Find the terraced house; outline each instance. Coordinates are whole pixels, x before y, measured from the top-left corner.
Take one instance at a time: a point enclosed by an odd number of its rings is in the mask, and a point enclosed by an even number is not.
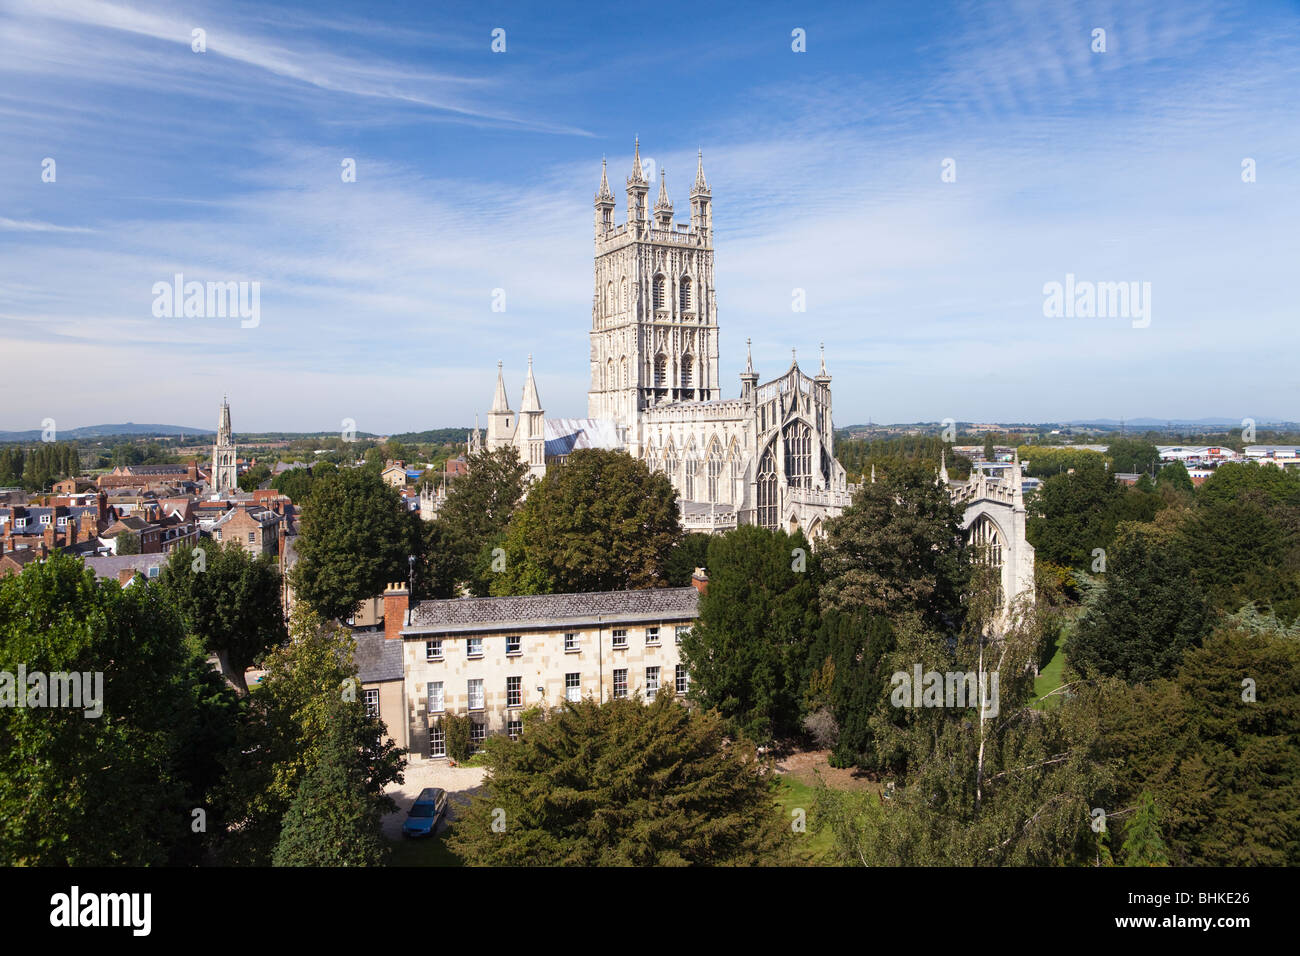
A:
[[[680,654],[680,642],[696,618],[699,594],[708,584],[703,572],[697,572],[693,587],[587,593],[431,600],[410,605],[407,587],[393,584],[384,594],[385,638],[402,641],[402,666],[409,747],[412,760],[446,758],[446,740],[441,718],[451,713],[470,716],[473,742],[479,743],[490,733],[519,734],[524,709],[589,698],[603,701],[625,697],[653,698],[666,685],[684,695],[690,682]]]

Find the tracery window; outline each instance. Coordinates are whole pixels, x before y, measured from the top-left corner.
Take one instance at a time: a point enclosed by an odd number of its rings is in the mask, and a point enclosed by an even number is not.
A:
[[[790,487],[811,488],[812,467],[811,463],[812,429],[805,422],[797,421],[788,425],[783,432],[785,451],[785,466],[787,483]]]
[[[666,281],[664,276],[660,274],[655,276],[653,286],[653,303],[656,310],[666,309]]]
[[[690,277],[685,275],[681,277],[679,285],[679,299],[680,311],[684,313],[692,311],[692,285]]]
[[[761,457],[757,477],[756,500],[757,522],[759,526],[770,529],[775,529],[777,525],[777,487],[775,461],[772,445],[770,445]]]

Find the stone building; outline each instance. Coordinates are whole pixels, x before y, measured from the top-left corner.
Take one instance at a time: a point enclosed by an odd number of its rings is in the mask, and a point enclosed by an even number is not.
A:
[[[712,198],[700,157],[690,195],[690,222],[676,223],[663,174],[656,203],[651,211],[638,141],[627,186],[627,222],[615,223],[615,203],[604,164],[595,202],[594,289],[590,338],[590,383],[587,419],[545,419],[530,361],[519,413],[510,410],[501,366],[486,435],[486,448],[515,447],[535,478],[551,463],[580,447],[621,448],[667,475],[678,493],[684,526],[692,530],[720,530],[746,523],[819,535],[823,520],[840,512],[851,500],[845,472],[834,456],[831,390],[823,353],[817,375],[805,375],[794,359],[782,375],[761,385],[749,354],[738,398],[723,398],[719,369],[719,330],[714,271]],[[475,431],[470,444],[477,447],[481,439]]]
[[[216,494],[223,494],[229,491],[238,490],[237,451],[232,435],[230,409],[227,401],[223,398],[219,416],[219,426],[213,452],[211,476],[209,491]]]

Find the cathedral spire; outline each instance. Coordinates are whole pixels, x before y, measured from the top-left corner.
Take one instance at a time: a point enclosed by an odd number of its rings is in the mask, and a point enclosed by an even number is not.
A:
[[[939,471],[939,477],[942,485],[946,487],[949,482],[949,475],[946,466],[946,449],[941,449],[941,463]]]
[[[746,373],[754,373],[752,361],[751,340],[748,336],[746,340],[747,350],[747,362]]]
[[[602,169],[600,186],[594,200],[599,204],[605,202],[613,203],[614,197],[608,183],[607,174],[607,162],[605,157],[602,157]]]
[[[704,174],[702,164],[702,148],[698,150],[697,169],[697,173],[691,194],[702,193],[708,193],[709,189]]]
[[[491,412],[509,412],[510,410],[505,387],[502,368],[502,362],[498,361],[498,377]]]
[[[666,229],[671,228],[673,213],[673,205],[668,195],[666,187],[666,168],[661,168],[659,172],[660,183],[659,194],[654,209],[654,215],[660,227]]]
[[[646,186],[648,184],[644,177],[644,173],[639,152],[639,136],[635,141],[635,147],[633,168],[632,173],[627,182],[628,186]]]
[[[530,353],[528,361],[528,370],[521,403],[520,413],[537,412],[542,410],[533,372],[532,356]]]

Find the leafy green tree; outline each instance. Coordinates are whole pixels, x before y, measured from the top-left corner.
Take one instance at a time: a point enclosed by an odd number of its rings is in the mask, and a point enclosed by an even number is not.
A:
[[[1026,533],[1028,541],[1036,549],[1036,558],[1071,568],[1085,567],[1092,563],[1094,548],[1109,548],[1118,520],[1116,513],[1122,491],[1103,461],[1096,458],[1076,467],[1073,473],[1062,473],[1046,478],[1038,492],[1033,511],[1028,515]]]
[[[217,799],[223,816],[230,824],[220,849],[224,863],[265,865],[271,862],[287,814],[301,792],[305,775],[324,761],[338,759],[352,784],[361,789],[380,816],[397,808],[384,789],[389,783],[402,781],[406,753],[386,739],[385,724],[365,713],[353,659],[355,643],[347,627],[326,621],[299,604],[290,625],[291,641],[266,655],[264,680],[248,695],[237,743],[224,757],[228,772]]]
[[[705,708],[718,710],[732,733],[742,733],[761,743],[799,731],[801,682],[818,628],[818,558],[802,535],[744,525],[711,539],[708,548],[709,585],[699,600],[699,619],[681,644],[681,655],[691,674],[690,698]]]
[[[685,587],[691,584],[695,570],[707,566],[707,549],[712,535],[698,532],[691,532],[683,535],[670,551],[664,565],[664,576],[666,584],[671,587]]]
[[[492,594],[562,593],[662,586],[665,562],[681,534],[675,493],[666,475],[650,472],[645,464],[622,451],[584,449],[573,452],[562,468],[550,469],[542,480],[534,485],[508,527],[504,542],[505,570],[492,578]]]
[[[1173,534],[1153,526],[1129,525],[1107,555],[1105,589],[1096,604],[1087,611],[1067,646],[1068,662],[1085,675],[1115,676],[1132,683],[1173,675],[1187,648],[1197,645],[1210,626],[1209,611],[1202,592],[1193,579],[1190,559]]]
[[[886,656],[894,647],[894,631],[887,617],[864,612],[852,613],[829,610],[823,614],[819,635],[808,652],[812,669],[805,694],[805,712],[812,714],[825,707],[832,715],[837,732],[830,761],[835,766],[880,767],[875,748],[873,722],[879,720],[888,705],[889,672],[886,667]]]
[[[141,553],[141,539],[137,533],[127,530],[123,530],[118,532],[116,536],[116,546],[115,553],[119,555],[137,555]]]
[[[1142,791],[1134,817],[1124,828],[1124,840],[1120,849],[1127,866],[1168,866],[1168,851],[1160,832],[1159,813],[1153,795],[1148,791]]]
[[[1117,473],[1146,473],[1160,467],[1160,455],[1155,445],[1146,440],[1133,438],[1115,438],[1108,447],[1106,454],[1111,459],[1113,471]]]
[[[248,693],[244,673],[269,648],[283,643],[287,638],[280,598],[282,579],[272,556],[251,557],[238,542],[230,541],[222,545],[186,546],[175,549],[161,571],[160,582],[181,614],[188,632],[201,642],[205,649],[216,656],[221,672],[241,694]]]
[[[992,461],[996,460],[996,450],[994,445],[992,433],[987,433],[985,439],[983,451],[985,461]]]
[[[1173,866],[1300,866],[1300,754],[1293,742],[1300,729],[1300,642],[1284,630],[1259,629],[1234,621],[1188,651],[1175,677],[1113,692],[1098,713],[1106,746],[1098,758],[1120,770],[1108,805],[1124,807],[1140,804],[1142,792],[1149,791],[1160,810],[1160,834]]]
[[[1300,505],[1300,472],[1271,465],[1262,465],[1251,462],[1244,463],[1230,462],[1218,466],[1212,475],[1197,491],[1198,501],[1205,503],[1221,503],[1237,499],[1251,491],[1263,493],[1274,503],[1293,506]]]
[[[240,477],[238,482],[240,489],[246,492],[251,492],[257,489],[271,477],[271,469],[264,464],[258,464],[249,469]]]
[[[827,523],[823,562],[825,581],[820,593],[824,606],[851,612],[861,608],[889,615],[905,614],[914,608],[930,626],[957,630],[963,617],[962,594],[968,582],[970,558],[961,527],[961,511],[951,502],[947,489],[940,487],[931,471],[922,466],[908,466],[879,476],[877,481],[862,485],[849,508]]]
[[[1194,490],[1194,485],[1183,461],[1175,460],[1163,466],[1157,474],[1157,485],[1167,485],[1177,490],[1191,494]]]
[[[752,746],[727,738],[718,715],[680,707],[667,687],[650,705],[635,699],[566,703],[547,715],[529,718],[518,741],[495,735],[486,742],[489,768],[483,790],[451,828],[450,847],[470,865],[612,866],[753,865],[777,860],[787,838],[787,824],[772,794],[772,775],[765,773]]]
[[[447,714],[440,719],[445,735],[447,753],[450,759],[458,764],[462,764],[469,760],[473,752],[471,736],[471,720],[467,715]]]
[[[304,775],[297,794],[285,815],[281,832],[273,857],[274,866],[381,866],[387,862],[389,848],[382,834],[383,808],[369,794],[362,770],[347,749],[348,740],[332,739],[319,755],[318,760]]]
[[[46,675],[47,683],[0,681],[0,861],[5,865],[76,866],[155,865],[186,860],[192,808],[206,806],[204,789],[211,779],[198,731],[205,730],[220,742],[222,714],[229,715],[233,696],[208,678],[216,678],[184,636],[180,620],[160,589],[139,582],[127,588],[99,579],[77,559],[57,553],[17,574],[0,577],[0,672]],[[100,675],[82,684],[81,706],[53,706],[53,674]],[[25,708],[15,706],[18,691],[27,695]]]
[[[363,601],[382,593],[388,583],[407,580],[410,573],[408,558],[419,550],[419,515],[408,511],[397,490],[385,484],[375,471],[357,468],[344,470],[321,479],[312,489],[310,498],[303,508],[297,547],[299,559],[292,573],[296,594],[324,616],[342,620],[355,612]]]
[[[474,594],[487,595],[490,585],[490,564],[480,567],[479,557],[485,547],[497,547],[521,499],[527,482],[528,468],[513,448],[507,447],[489,451],[483,450],[468,457],[468,473],[453,481],[435,523],[441,527],[440,538],[450,550],[454,577],[457,582],[468,582]]]

